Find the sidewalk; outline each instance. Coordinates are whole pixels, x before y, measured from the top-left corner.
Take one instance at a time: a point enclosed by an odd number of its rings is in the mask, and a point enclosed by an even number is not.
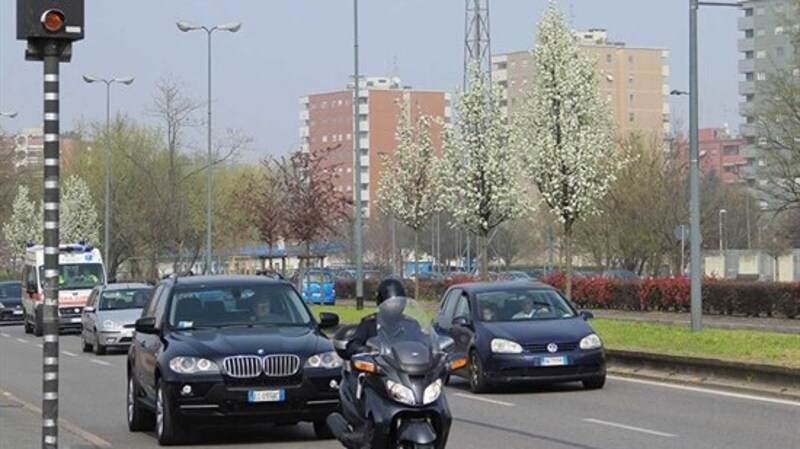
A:
[[[42,429],[42,419],[40,410],[31,404],[26,404],[7,392],[0,390],[0,448],[32,448],[41,447]],[[68,423],[59,420],[58,447],[69,449],[85,449],[106,448],[111,447],[106,444],[95,444],[79,435],[82,431]],[[95,443],[103,443],[99,441]]]
[[[745,317],[721,315],[702,315],[702,323],[704,327],[730,329],[743,329],[794,334],[800,334],[800,319],[756,317]],[[683,325],[689,326],[691,321],[690,313],[660,312],[641,312],[599,309],[588,310],[599,318],[613,319]]]

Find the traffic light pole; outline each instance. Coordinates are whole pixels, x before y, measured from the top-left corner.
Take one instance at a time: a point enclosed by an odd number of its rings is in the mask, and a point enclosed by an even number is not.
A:
[[[64,44],[58,41],[49,41],[43,45],[44,79],[44,233],[44,293],[43,316],[43,392],[42,415],[42,449],[54,449],[58,448],[59,336],[58,310],[59,246],[59,175],[60,132],[59,113],[60,108],[59,95],[59,66]]]

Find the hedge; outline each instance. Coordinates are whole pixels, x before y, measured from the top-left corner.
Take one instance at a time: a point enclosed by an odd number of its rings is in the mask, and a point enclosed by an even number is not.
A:
[[[609,309],[635,311],[657,311],[690,312],[690,291],[689,280],[685,278],[655,278],[643,280],[619,280],[600,278],[573,278],[572,299],[578,308],[595,309]],[[703,311],[707,314],[720,314],[755,317],[764,316],[782,316],[793,318],[800,317],[800,283],[763,282],[726,280],[707,278],[703,280]],[[457,283],[474,282],[472,278],[465,277],[444,281],[420,281],[420,296],[422,300],[438,301],[449,287]],[[337,280],[335,286],[338,298],[355,298],[355,280]],[[539,280],[564,291],[565,279],[563,273],[555,273]],[[369,300],[374,298],[378,280],[364,280],[364,297]],[[407,291],[413,293],[413,280],[405,280]]]

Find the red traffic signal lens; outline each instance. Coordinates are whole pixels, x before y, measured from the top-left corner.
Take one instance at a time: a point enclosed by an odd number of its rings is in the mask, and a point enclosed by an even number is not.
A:
[[[49,32],[55,33],[61,31],[64,27],[65,21],[65,17],[63,11],[52,9],[47,11],[42,15],[41,19],[42,27]]]

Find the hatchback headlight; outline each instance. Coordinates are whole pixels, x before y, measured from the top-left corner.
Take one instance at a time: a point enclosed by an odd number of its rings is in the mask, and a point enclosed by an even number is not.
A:
[[[598,335],[594,334],[590,334],[582,339],[580,342],[580,348],[584,350],[595,349],[602,347],[602,342]]]
[[[391,398],[398,402],[409,405],[415,405],[415,397],[413,391],[407,387],[399,383],[395,382],[391,380],[387,380],[386,383],[387,390]]]
[[[305,362],[305,368],[324,368],[329,369],[340,368],[343,363],[341,359],[336,352],[332,351],[313,355]]]
[[[436,401],[441,394],[442,388],[442,380],[440,379],[434,382],[427,387],[424,391],[423,400],[423,404],[426,405]]]
[[[493,353],[514,354],[518,354],[522,352],[522,348],[520,344],[510,340],[500,338],[496,338],[491,341],[491,349]]]
[[[181,374],[193,374],[219,372],[219,366],[214,362],[205,358],[191,357],[182,357],[178,356],[171,359],[169,363],[170,369],[175,372]]]
[[[105,320],[103,323],[103,328],[108,329],[117,329],[122,328],[122,324],[119,323],[113,320]]]

